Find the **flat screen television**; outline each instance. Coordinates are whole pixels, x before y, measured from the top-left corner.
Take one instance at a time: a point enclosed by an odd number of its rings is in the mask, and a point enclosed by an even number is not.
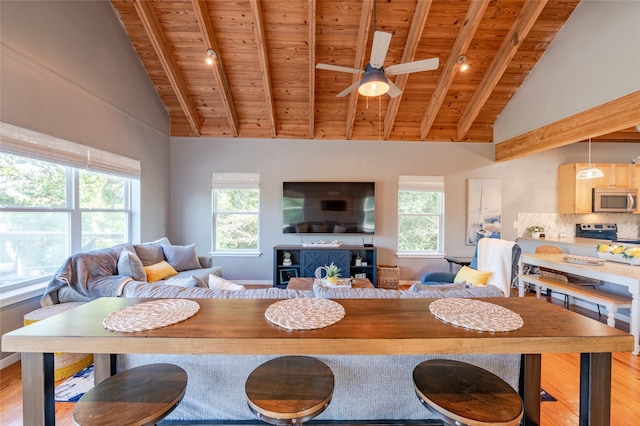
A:
[[[373,234],[375,230],[375,182],[283,182],[283,233],[308,234]]]

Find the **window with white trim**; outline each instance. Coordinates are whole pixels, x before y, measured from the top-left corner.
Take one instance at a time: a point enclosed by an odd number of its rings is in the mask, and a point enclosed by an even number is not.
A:
[[[419,255],[442,254],[444,250],[444,178],[440,176],[400,176],[398,194],[398,254],[414,254]]]
[[[213,251],[217,253],[241,254],[246,253],[259,253],[259,247],[260,179],[259,174],[249,173],[212,173],[212,180]]]
[[[110,246],[131,241],[132,227],[132,185],[139,185],[140,166],[138,161],[0,122],[0,227],[0,288],[6,290],[48,279],[71,253]]]

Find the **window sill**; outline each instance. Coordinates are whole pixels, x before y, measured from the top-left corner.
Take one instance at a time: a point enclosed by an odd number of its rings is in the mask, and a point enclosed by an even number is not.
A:
[[[41,297],[48,284],[48,281],[44,281],[9,290],[0,290],[0,309],[30,299],[37,297]]]
[[[259,257],[263,255],[263,253],[258,251],[214,251],[209,253],[210,256],[219,257],[243,257],[247,258],[248,257],[255,258]]]
[[[445,254],[443,253],[415,253],[399,252],[395,254],[397,258],[419,258],[436,259],[440,259],[444,258]]]

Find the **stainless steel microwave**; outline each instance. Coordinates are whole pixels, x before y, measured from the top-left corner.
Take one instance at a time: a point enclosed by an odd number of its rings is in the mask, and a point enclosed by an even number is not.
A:
[[[637,189],[633,188],[593,188],[592,207],[592,212],[632,212],[636,210],[637,204]]]

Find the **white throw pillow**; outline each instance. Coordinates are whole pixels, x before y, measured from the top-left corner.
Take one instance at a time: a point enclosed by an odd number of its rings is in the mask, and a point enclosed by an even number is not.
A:
[[[224,290],[238,291],[239,290],[245,290],[245,286],[237,284],[231,281],[225,279],[213,274],[209,274],[209,288],[213,289]]]

